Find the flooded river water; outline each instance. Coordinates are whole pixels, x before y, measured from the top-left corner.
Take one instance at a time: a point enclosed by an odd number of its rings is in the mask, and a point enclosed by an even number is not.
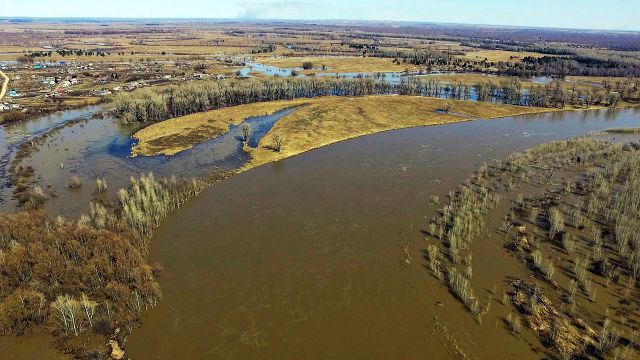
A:
[[[596,111],[555,113],[398,130],[350,140],[248,171],[217,184],[167,220],[154,237],[151,257],[165,268],[160,280],[165,299],[158,306],[144,315],[142,327],[134,331],[125,347],[133,359],[266,359],[445,358],[449,351],[441,335],[433,333],[435,316],[475,358],[532,357],[543,349],[532,347],[504,332],[491,332],[505,315],[498,304],[482,324],[478,324],[423,267],[424,227],[437,208],[428,204],[432,195],[444,196],[483,162],[541,143],[614,127],[639,126],[638,110]],[[59,193],[46,204],[49,211],[74,216],[85,210],[92,196],[91,182],[98,176],[106,178],[112,190],[126,185],[129,176],[150,170],[160,175],[199,176],[213,167],[235,168],[244,162],[239,127],[231,127],[229,133],[173,157],[129,158],[132,142],[129,132],[120,129],[112,119],[92,116],[103,108],[91,107],[2,128],[3,168],[12,161],[18,147],[47,132],[48,136],[20,164],[35,166],[37,184],[49,185]],[[501,267],[513,262],[489,236],[481,244],[474,267],[484,270],[473,278],[478,290],[491,288]],[[44,336],[19,341],[0,337],[0,347],[15,359],[54,358]],[[254,144],[279,118],[296,109],[287,109],[276,114],[244,120],[254,128]],[[70,176],[78,176],[85,185],[80,192],[66,191],[64,185]],[[13,211],[8,179],[3,176],[2,206]]]
[[[483,162],[545,142],[614,127],[639,126],[640,112],[629,110],[556,113],[398,130],[346,141],[237,175],[211,188],[167,220],[155,234],[151,257],[165,268],[160,280],[164,295],[162,303],[144,315],[142,327],[133,332],[126,345],[132,359],[390,359],[447,358],[450,351],[440,331],[434,332],[435,320],[445,326],[471,358],[542,358],[546,354],[533,338],[519,339],[502,330],[496,331],[509,311],[496,302],[482,323],[477,323],[424,267],[423,254],[426,244],[421,231],[437,209],[428,202],[433,194],[442,198]],[[515,268],[510,273],[518,274],[518,262],[501,249],[499,239],[488,236],[475,242],[473,287],[484,298],[506,266]]]
[[[76,217],[87,211],[89,203],[92,199],[97,176],[105,179],[112,190],[128,186],[129,176],[137,176],[142,173],[151,172],[162,177],[179,176],[190,177],[203,175],[215,168],[229,170],[238,168],[249,158],[242,148],[241,127],[246,124],[252,129],[249,146],[255,146],[261,137],[266,134],[277,120],[295,110],[294,108],[286,109],[268,115],[246,118],[242,124],[230,127],[227,133],[210,141],[199,144],[174,156],[131,157],[131,147],[136,143],[131,137],[131,130],[121,129],[116,120],[107,116],[97,118],[93,115],[102,111],[103,107],[90,107],[50,116],[23,123],[0,128],[0,143],[4,144],[0,159],[2,185],[0,189],[0,206],[6,211],[15,210],[16,203],[12,198],[9,176],[9,166],[14,159],[20,146],[33,147],[28,156],[18,161],[18,165],[35,167],[35,184],[55,192],[45,204],[45,209],[51,214],[60,214],[70,217]],[[83,185],[79,191],[69,191],[64,187],[72,176],[78,177]],[[46,137],[43,143],[31,146],[31,141],[45,133]]]

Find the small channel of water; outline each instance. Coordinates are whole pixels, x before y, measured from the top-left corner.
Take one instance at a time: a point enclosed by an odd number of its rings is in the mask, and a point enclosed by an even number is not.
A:
[[[8,169],[18,147],[43,134],[48,134],[45,142],[19,163],[23,165],[30,165],[35,168],[37,184],[44,188],[50,186],[57,194],[46,202],[45,209],[51,213],[75,217],[86,210],[93,196],[93,188],[97,177],[105,178],[112,190],[127,186],[130,177],[149,172],[165,178],[172,175],[188,177],[200,176],[215,168],[229,170],[236,169],[249,159],[242,149],[241,127],[247,124],[251,129],[250,146],[254,147],[279,119],[292,112],[294,108],[285,109],[269,115],[246,118],[240,125],[231,125],[228,132],[221,136],[173,156],[131,157],[131,148],[135,143],[129,131],[123,130],[112,117],[93,118],[94,114],[104,109],[100,107],[89,107],[23,123],[0,128],[0,142],[3,151],[0,155],[1,178],[4,185],[0,190],[0,205],[4,211],[15,211],[15,205],[9,184]],[[84,187],[79,191],[69,191],[65,189],[66,182],[73,176],[79,177]]]

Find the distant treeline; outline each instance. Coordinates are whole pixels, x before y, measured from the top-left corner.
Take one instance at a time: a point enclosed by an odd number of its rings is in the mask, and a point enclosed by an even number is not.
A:
[[[576,86],[569,88],[563,87],[560,81],[556,81],[543,85],[534,86],[527,90],[523,88],[519,79],[515,77],[507,80],[502,80],[498,83],[491,81],[478,83],[473,87],[477,94],[477,101],[493,101],[498,99],[507,104],[527,106],[563,108],[567,105],[586,107],[593,105],[611,106],[615,107],[619,101],[637,102],[640,95],[640,79],[631,79],[620,81],[613,85],[607,83],[601,88],[593,88],[589,91],[580,89]]]
[[[466,41],[461,43],[461,46],[474,47],[489,50],[498,50],[518,52],[533,52],[550,55],[574,55],[577,53],[572,49],[563,47],[548,45],[524,44],[520,42],[476,42]]]
[[[640,61],[635,61],[618,59],[611,57],[602,57],[576,55],[568,57],[546,56],[538,58],[532,57],[525,57],[522,62],[518,63],[506,64],[503,63],[499,65],[499,73],[507,75],[527,77],[534,76],[565,76],[569,75],[582,76],[628,77],[631,76],[635,77],[640,76]]]
[[[111,54],[109,52],[98,50],[83,50],[81,49],[73,50],[60,49],[55,51],[55,52],[62,57],[74,55],[79,56],[92,56],[94,55],[103,57]],[[33,51],[28,56],[32,58],[47,57],[51,57],[53,53],[52,51]]]
[[[388,95],[392,94],[439,97],[448,97],[458,99],[467,99],[471,97],[472,86],[460,84],[445,84],[432,80],[421,80],[415,77],[405,76],[398,85],[375,80],[380,77],[377,75],[373,77],[352,79],[319,77],[253,79],[218,82],[199,82],[165,88],[160,90],[152,89],[143,89],[130,93],[118,95],[115,99],[114,115],[126,123],[148,124],[190,114],[232,106],[260,102],[324,96],[349,96]]]
[[[378,50],[371,53],[370,56],[378,57],[391,58],[395,59],[396,64],[405,63],[420,66],[424,66],[429,70],[436,68],[445,68],[463,70],[468,70],[473,69],[477,63],[452,56],[459,53],[450,52],[427,50],[412,51],[404,50],[399,50],[395,51],[389,50]]]
[[[277,46],[274,44],[266,44],[268,45],[263,45],[259,47],[252,49],[251,52],[253,54],[270,53],[276,50]]]

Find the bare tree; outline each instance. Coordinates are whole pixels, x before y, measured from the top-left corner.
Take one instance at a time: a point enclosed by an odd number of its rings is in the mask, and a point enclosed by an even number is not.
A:
[[[93,319],[97,305],[97,302],[91,300],[85,295],[87,294],[82,293],[80,302],[84,310],[86,316],[88,320],[91,327],[93,326]]]

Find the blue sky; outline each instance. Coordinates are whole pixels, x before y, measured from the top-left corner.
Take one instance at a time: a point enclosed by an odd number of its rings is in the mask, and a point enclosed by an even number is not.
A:
[[[578,28],[628,30],[640,30],[640,0],[448,0],[166,0],[0,0],[0,16],[55,17],[127,17],[180,18],[236,18],[259,19],[335,19],[416,21],[508,25]]]

